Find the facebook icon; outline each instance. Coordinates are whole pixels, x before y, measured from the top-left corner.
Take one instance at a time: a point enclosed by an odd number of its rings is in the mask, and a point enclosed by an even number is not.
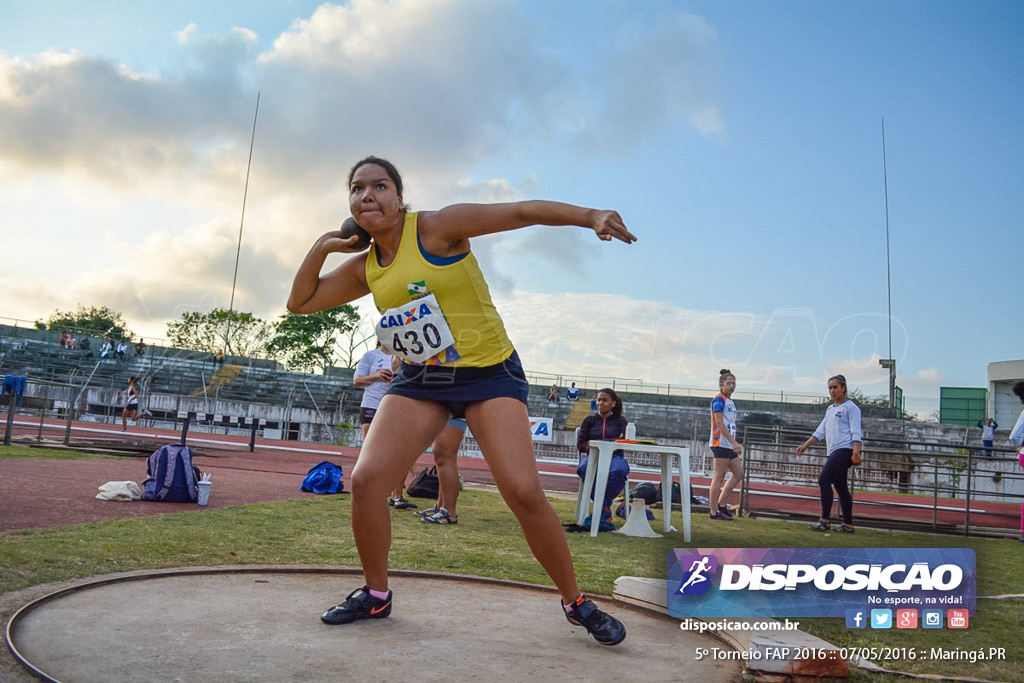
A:
[[[866,612],[862,609],[846,609],[846,628],[866,628]]]

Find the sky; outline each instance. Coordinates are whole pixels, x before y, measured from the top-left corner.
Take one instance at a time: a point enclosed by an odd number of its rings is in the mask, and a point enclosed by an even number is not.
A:
[[[604,243],[580,228],[535,227],[473,241],[499,311],[528,371],[699,389],[715,390],[720,367],[737,374],[737,400],[754,395],[827,396],[826,380],[837,372],[867,396],[888,394],[888,376],[878,359],[893,358],[909,410],[926,418],[938,409],[939,387],[986,387],[988,363],[1024,358],[1024,325],[1016,280],[1024,238],[1024,2],[924,0],[828,2],[646,0],[355,0],[335,4],[288,0],[257,2],[0,0],[0,322],[32,321],[84,305],[119,310],[136,333],[157,340],[182,313],[229,306],[238,253],[234,308],[274,321],[283,314],[291,278],[313,241],[348,216],[346,180],[351,164],[370,153],[389,158],[403,174],[406,201],[416,211],[454,203],[550,199],[619,211],[638,242]]]

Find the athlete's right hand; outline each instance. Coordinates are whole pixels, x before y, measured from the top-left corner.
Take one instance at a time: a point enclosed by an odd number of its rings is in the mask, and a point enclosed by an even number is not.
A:
[[[316,245],[325,253],[357,253],[365,250],[365,248],[361,249],[354,248],[355,243],[359,240],[359,235],[353,235],[347,238],[343,237],[341,231],[329,231],[320,237],[317,241]]]

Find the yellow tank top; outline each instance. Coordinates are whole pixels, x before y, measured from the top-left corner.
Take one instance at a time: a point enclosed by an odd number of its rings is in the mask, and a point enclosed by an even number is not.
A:
[[[514,349],[489,294],[489,290],[473,253],[447,258],[431,256],[423,251],[419,243],[416,212],[407,212],[398,251],[393,262],[387,267],[381,267],[375,244],[367,256],[365,274],[376,306],[380,312],[402,305],[421,295],[433,293],[454,336],[455,344],[427,363],[469,367],[485,367],[501,363],[511,355]]]

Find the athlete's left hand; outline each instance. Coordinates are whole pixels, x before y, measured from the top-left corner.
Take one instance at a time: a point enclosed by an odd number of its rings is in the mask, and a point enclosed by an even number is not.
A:
[[[604,241],[610,241],[614,238],[629,244],[637,241],[637,238],[627,229],[621,216],[615,210],[596,210],[594,220],[592,226],[595,232],[600,239]]]

